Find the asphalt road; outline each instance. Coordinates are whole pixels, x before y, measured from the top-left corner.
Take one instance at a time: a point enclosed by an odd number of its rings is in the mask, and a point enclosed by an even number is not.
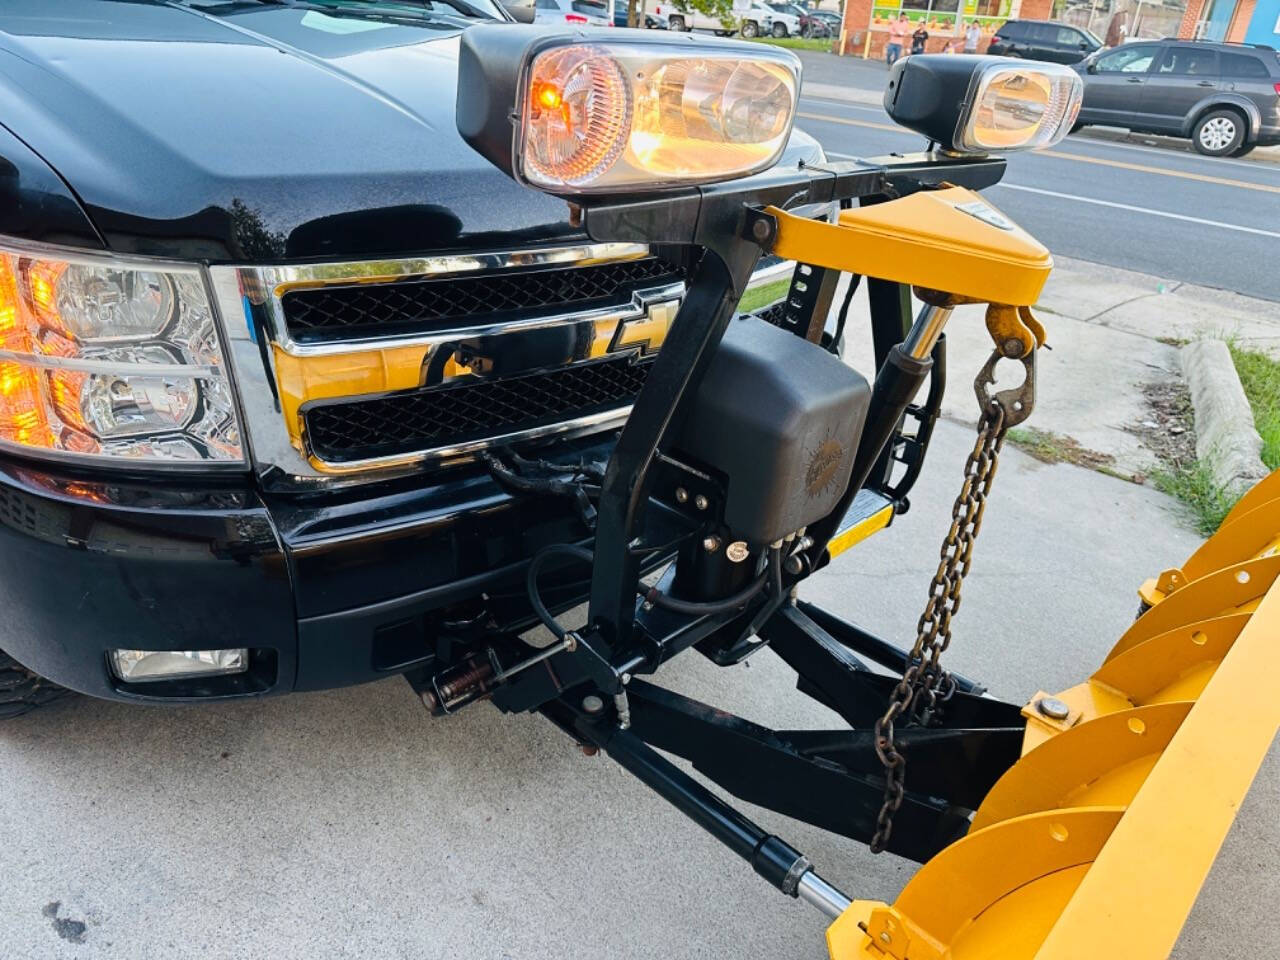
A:
[[[0,955],[7,960],[162,958],[473,958],[477,960],[649,960],[653,958],[825,958],[820,914],[777,893],[722,847],[605,757],[586,758],[551,724],[536,716],[506,717],[481,702],[448,719],[429,719],[402,679],[367,686],[246,703],[160,709],[75,698],[0,727]],[[1186,556],[1199,541],[1171,516],[1172,501],[1149,489],[1067,465],[1047,466],[1006,447],[948,658],[953,668],[989,683],[994,694],[1021,702],[1039,689],[1060,690],[1087,677],[1132,618],[1137,583]],[[943,421],[908,514],[805,586],[802,594],[899,641],[913,635],[972,429]],[[1271,957],[1280,938],[1280,849],[1275,814],[1280,798],[1280,758],[1274,751],[1243,807],[1175,957]],[[670,663],[657,678],[664,685],[778,728],[836,725],[833,715],[795,692],[793,675],[767,650],[746,666],[717,669],[692,652]],[[744,804],[747,814],[806,853],[825,876],[853,896],[892,899],[915,870],[911,863]]]
[[[1055,253],[1143,272],[1168,280],[1194,283],[1280,301],[1280,164],[1206,157],[1190,152],[1100,139],[1087,129],[1051,149],[1011,156],[1005,180],[987,192],[992,201],[1046,244]],[[803,94],[798,125],[817,138],[832,157],[865,157],[923,149],[921,137],[895,126],[879,106]],[[867,92],[880,92],[886,72],[882,66],[821,54],[805,54],[805,81],[839,84]]]

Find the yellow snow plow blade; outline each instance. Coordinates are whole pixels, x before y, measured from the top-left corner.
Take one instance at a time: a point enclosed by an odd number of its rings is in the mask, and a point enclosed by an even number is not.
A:
[[[1278,473],[1256,487],[1271,491],[1255,497],[1183,566],[1198,575],[1177,586],[1134,623],[1087,682],[1054,695],[1037,694],[1023,711],[1027,723],[1022,756],[988,792],[966,836],[923,865],[893,905],[857,900],[827,931],[832,960],[970,960],[974,958],[1070,960],[1093,956],[1151,960],[1168,956],[1251,782],[1280,727],[1280,699],[1259,691],[1258,680],[1280,671],[1280,556],[1273,556],[1280,523],[1247,534],[1234,523],[1250,517],[1255,525],[1280,497]],[[1212,570],[1206,557],[1227,561]]]

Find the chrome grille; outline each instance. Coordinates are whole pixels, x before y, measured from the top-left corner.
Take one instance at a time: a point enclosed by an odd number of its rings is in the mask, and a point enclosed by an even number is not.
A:
[[[426,448],[459,445],[521,434],[567,420],[576,419],[629,406],[643,385],[652,361],[632,355],[609,358],[491,380],[477,379],[363,400],[321,404],[304,411],[309,443],[316,454],[328,462],[341,463],[392,456]]]
[[[468,324],[489,324],[511,316],[524,318],[628,302],[635,290],[682,282],[684,270],[655,256],[566,268],[513,269],[458,276],[294,289],[281,296],[281,306],[289,332],[301,343],[362,335],[436,331],[464,320]]]

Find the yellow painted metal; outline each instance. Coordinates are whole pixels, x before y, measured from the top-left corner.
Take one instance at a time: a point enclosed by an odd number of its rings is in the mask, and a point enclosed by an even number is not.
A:
[[[1179,567],[1171,568],[1148,580],[1139,589],[1139,596],[1147,605],[1154,606],[1162,602],[1172,593],[1193,581],[1226,567],[1250,559],[1280,553],[1280,471],[1274,471],[1244,494],[1229,513],[1217,531]]]
[[[975,831],[1002,821],[1035,812],[1061,808],[1099,806],[1125,806],[1130,802],[1191,708],[1190,702],[1172,702],[1121,710],[1078,725],[1039,744],[1012,766],[985,797],[973,820],[971,830]]]
[[[943,850],[915,874],[892,907],[873,901],[857,901],[827,929],[828,948],[834,960],[893,957],[899,960],[961,960],[1030,958],[1060,912],[1059,900],[1069,895],[1098,853],[1124,812],[1120,807],[1092,807],[1034,813],[975,831]]]
[[[839,533],[829,541],[828,550],[832,559],[889,525],[894,513],[894,506],[889,505],[859,521],[849,528]]]
[[[971,190],[955,187],[932,191],[921,191],[897,200],[843,211],[836,225],[792,215],[774,207],[767,209],[779,222],[773,252],[785,258],[946,292],[985,302],[1029,306],[1036,301],[1054,264],[1046,248]],[[994,224],[1004,222],[1008,230]]]
[[[1193,581],[1170,595],[1135,621],[1108,654],[1108,660],[1143,641],[1180,625],[1236,611],[1247,611],[1280,575],[1280,556],[1269,556],[1234,564]]]
[[[1259,605],[1144,782],[1036,956],[1038,960],[1073,960],[1093,954],[1102,943],[1109,954],[1131,960],[1167,958],[1237,811],[1280,727],[1280,698],[1257,694],[1258,677],[1274,677],[1280,668],[1280,590],[1271,589]]]
[[[828,929],[828,943],[833,959],[964,960],[971,958],[1075,960],[1100,954],[1130,960],[1158,960],[1171,950],[1240,804],[1280,727],[1280,699],[1257,693],[1258,680],[1280,673],[1280,556],[1261,555],[1211,571],[1181,586],[1135,623],[1088,681],[1052,696],[1063,702],[1040,709],[1038,693],[1023,711],[1027,724],[1022,756],[986,795],[967,835],[922,867],[893,905],[858,901]],[[1231,524],[1269,508],[1265,498],[1257,498]],[[1058,847],[1045,850],[1045,830]]]

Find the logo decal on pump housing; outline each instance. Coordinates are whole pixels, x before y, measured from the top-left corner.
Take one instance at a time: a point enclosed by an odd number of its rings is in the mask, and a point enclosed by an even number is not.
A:
[[[806,472],[806,493],[811,500],[828,491],[834,481],[845,455],[845,451],[841,444],[833,438],[828,437],[819,444],[810,457]]]

